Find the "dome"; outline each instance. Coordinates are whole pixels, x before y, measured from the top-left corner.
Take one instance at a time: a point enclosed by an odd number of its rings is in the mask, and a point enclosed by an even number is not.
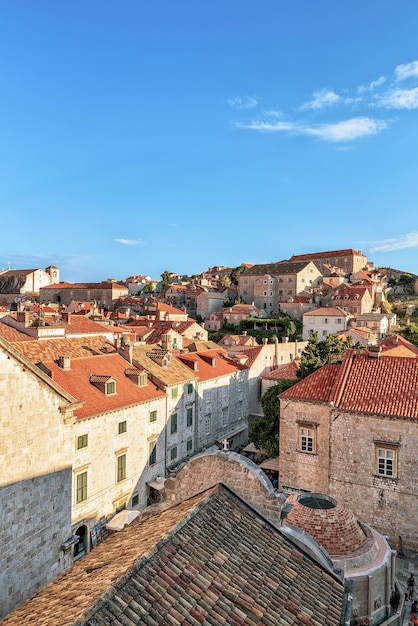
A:
[[[333,559],[346,556],[350,556],[361,549],[368,542],[368,535],[351,511],[337,504],[333,498],[325,495],[314,493],[307,493],[296,496],[291,494],[285,502],[293,505],[285,520],[285,524],[289,524],[295,526],[309,534],[322,546]]]

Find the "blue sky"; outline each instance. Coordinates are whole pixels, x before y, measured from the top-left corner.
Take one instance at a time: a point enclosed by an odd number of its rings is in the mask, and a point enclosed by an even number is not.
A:
[[[295,254],[345,248],[361,249],[374,263],[418,273],[418,3],[414,0],[291,0],[141,0],[95,1],[1,0],[0,7],[0,207],[1,211],[0,268],[27,269],[53,264],[60,267],[62,281],[96,281],[142,273],[158,279],[164,270],[194,274],[213,266],[279,261]]]

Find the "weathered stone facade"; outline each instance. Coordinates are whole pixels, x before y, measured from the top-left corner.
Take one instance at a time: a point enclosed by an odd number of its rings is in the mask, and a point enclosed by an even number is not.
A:
[[[72,558],[61,549],[61,544],[71,536],[71,462],[72,444],[70,430],[72,421],[71,398],[6,342],[0,338],[0,419],[2,434],[0,441],[1,472],[0,477],[0,507],[2,511],[0,533],[0,552],[3,565],[0,569],[0,617],[10,611],[53,579],[71,564]]]

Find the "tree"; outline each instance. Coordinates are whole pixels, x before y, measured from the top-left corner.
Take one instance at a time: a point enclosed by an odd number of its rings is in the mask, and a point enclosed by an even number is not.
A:
[[[166,271],[164,271],[161,275],[163,287],[169,284],[170,282],[170,272]]]
[[[257,418],[251,423],[249,431],[249,437],[252,443],[258,448],[262,448],[266,450],[270,456],[274,457],[278,456],[279,441],[280,407],[279,395],[298,381],[292,380],[280,380],[277,384],[269,388],[266,392],[260,399],[263,410],[263,416]]]
[[[147,293],[152,293],[154,292],[156,287],[156,283],[150,282],[145,285],[141,291],[142,294]]]
[[[300,366],[297,375],[300,380],[304,378],[324,365],[332,363],[340,362],[347,349],[352,346],[352,338],[348,337],[345,339],[337,335],[333,334],[328,335],[325,340],[319,341],[317,331],[311,333],[307,344],[301,356]]]
[[[238,284],[238,279],[240,275],[246,271],[247,271],[247,267],[245,265],[241,264],[240,266],[234,268],[231,272],[230,277],[231,283],[236,284]]]
[[[224,289],[229,288],[231,284],[231,280],[228,276],[224,276],[221,281],[221,288]]]

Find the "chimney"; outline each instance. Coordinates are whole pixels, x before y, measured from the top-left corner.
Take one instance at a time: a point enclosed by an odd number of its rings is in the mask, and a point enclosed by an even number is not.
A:
[[[282,339],[282,343],[288,343],[289,341],[289,337],[285,336],[283,336]]]
[[[265,345],[267,345],[268,342],[268,338],[263,338],[262,340],[262,344]]]
[[[18,311],[17,314],[17,321],[21,323],[24,323],[25,327],[28,326],[29,322],[29,312],[27,311]]]
[[[368,351],[369,359],[379,359],[380,357],[381,350],[381,346],[375,345],[371,345],[370,347],[369,345]]]
[[[63,355],[58,358],[58,365],[62,370],[67,371],[71,369],[71,357],[68,355]]]

